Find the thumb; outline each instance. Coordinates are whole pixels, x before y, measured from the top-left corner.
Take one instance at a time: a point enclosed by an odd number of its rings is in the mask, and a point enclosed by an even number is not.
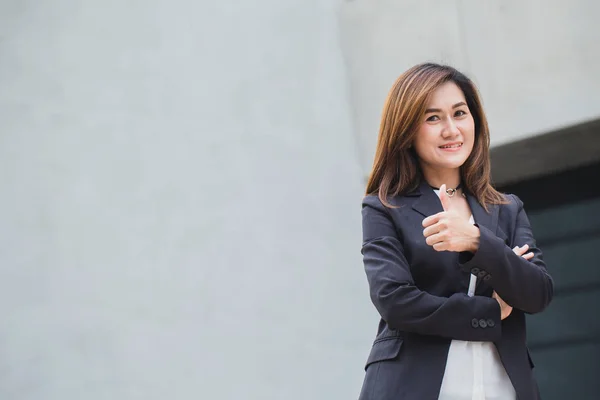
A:
[[[440,188],[440,199],[444,211],[449,211],[450,207],[450,201],[449,197],[446,192],[446,186],[444,183]]]

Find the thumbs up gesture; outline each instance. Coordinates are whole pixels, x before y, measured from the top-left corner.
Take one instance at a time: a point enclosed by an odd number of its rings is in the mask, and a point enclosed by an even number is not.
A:
[[[450,199],[447,193],[447,188],[445,184],[443,184],[440,188],[439,195],[443,210],[446,211],[450,211],[451,207]]]
[[[444,211],[428,217],[423,220],[423,225],[424,229],[423,234],[426,239],[426,243],[431,246],[437,251],[447,251],[460,252],[467,251],[476,252],[479,246],[479,239],[480,233],[478,228],[472,224],[454,208],[452,203],[446,192],[446,186],[445,184],[440,187],[440,199]]]

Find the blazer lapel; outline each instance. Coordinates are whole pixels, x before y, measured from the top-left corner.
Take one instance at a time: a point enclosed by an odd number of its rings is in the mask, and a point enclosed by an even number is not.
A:
[[[415,192],[416,195],[419,195],[419,198],[413,203],[412,208],[424,216],[427,217],[443,211],[443,207],[442,206],[439,198],[433,190],[427,183],[423,180],[419,187]]]
[[[486,212],[484,208],[482,207],[474,196],[467,194],[467,199],[476,224],[480,225],[485,227],[495,234],[497,233],[498,217],[499,209],[497,205],[488,205],[489,211],[490,212]]]

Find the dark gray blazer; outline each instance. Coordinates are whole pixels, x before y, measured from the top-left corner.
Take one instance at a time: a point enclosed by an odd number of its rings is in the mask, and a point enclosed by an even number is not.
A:
[[[476,253],[437,252],[424,241],[422,221],[425,217],[443,211],[439,198],[425,182],[417,190],[407,195],[389,198],[390,203],[400,208],[386,208],[376,196],[366,196],[363,201],[363,242],[362,253],[372,301],[381,316],[377,335],[368,358],[360,400],[433,400],[438,398],[451,339],[494,342],[519,400],[539,399],[538,389],[532,373],[533,364],[526,345],[525,313],[539,313],[547,307],[553,297],[553,282],[546,270],[541,251],[537,248],[523,204],[517,196],[507,195],[510,204],[489,206],[489,213],[469,194],[467,199],[480,233],[480,246]],[[494,290],[514,309],[509,317],[501,321],[499,304],[491,296]],[[514,246],[528,244],[535,257],[527,261],[512,251]],[[467,297],[467,291],[471,273],[478,275],[475,297]]]

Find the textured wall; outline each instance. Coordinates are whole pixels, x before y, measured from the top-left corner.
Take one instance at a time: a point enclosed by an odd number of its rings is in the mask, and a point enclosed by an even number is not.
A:
[[[166,0],[122,1],[5,1],[0,2],[0,276],[0,399],[41,399],[345,399],[357,396],[376,319],[369,302],[360,257],[360,207],[363,185],[354,139],[344,66],[339,44],[336,1],[284,0],[255,2]]]

